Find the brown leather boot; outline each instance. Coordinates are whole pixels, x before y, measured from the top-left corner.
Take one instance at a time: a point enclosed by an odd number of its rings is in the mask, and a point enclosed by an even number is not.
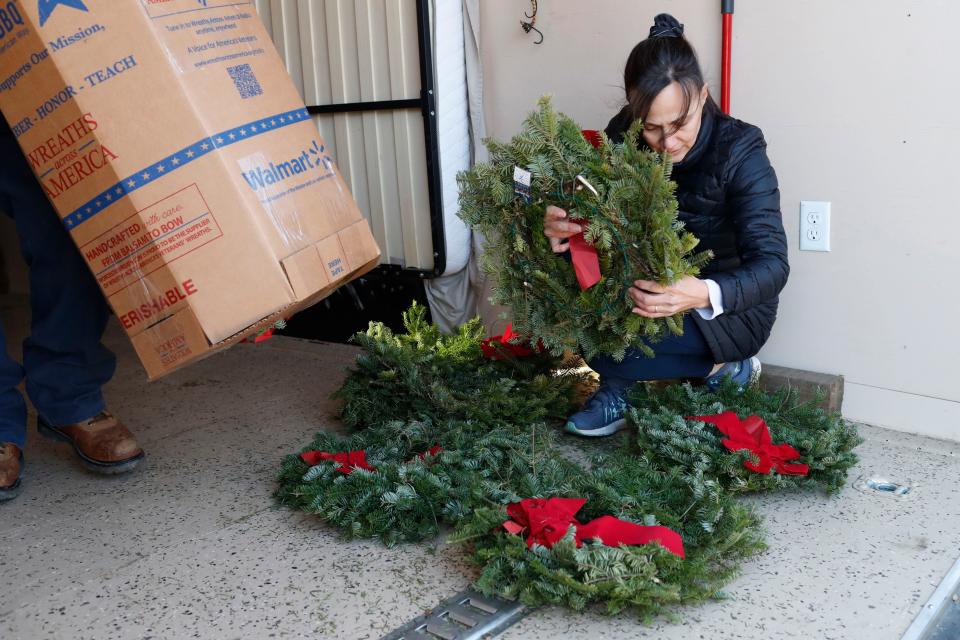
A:
[[[11,443],[0,443],[0,502],[12,499],[19,493],[23,466],[23,455],[19,447]]]
[[[42,436],[57,440],[70,443],[86,468],[97,473],[110,475],[131,472],[144,458],[144,454],[133,435],[120,420],[107,411],[104,411],[84,421],[67,425],[55,427],[38,417],[38,429]]]

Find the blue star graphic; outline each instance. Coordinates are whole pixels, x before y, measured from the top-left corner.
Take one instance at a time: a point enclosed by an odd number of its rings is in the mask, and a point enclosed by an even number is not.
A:
[[[39,12],[40,26],[44,25],[58,5],[62,5],[86,12],[89,11],[82,0],[38,0],[38,8]]]

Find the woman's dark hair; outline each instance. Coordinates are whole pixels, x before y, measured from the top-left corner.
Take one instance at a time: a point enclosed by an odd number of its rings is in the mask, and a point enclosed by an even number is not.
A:
[[[683,25],[669,14],[659,14],[655,18],[648,37],[636,45],[628,57],[624,72],[624,84],[629,109],[634,119],[646,119],[652,104],[658,94],[674,81],[679,83],[683,96],[683,107],[680,121],[685,120],[692,104],[699,95],[705,83],[695,51],[683,35]],[[716,108],[712,97],[708,97],[706,108]]]

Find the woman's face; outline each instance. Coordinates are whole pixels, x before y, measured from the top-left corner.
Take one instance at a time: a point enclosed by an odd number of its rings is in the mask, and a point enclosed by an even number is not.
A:
[[[686,118],[681,121],[683,106],[683,94],[680,84],[674,81],[660,92],[653,101],[643,127],[643,138],[650,147],[656,151],[669,153],[674,163],[680,163],[695,144],[701,125],[703,108],[708,95],[707,86],[703,87],[699,95],[694,97]]]

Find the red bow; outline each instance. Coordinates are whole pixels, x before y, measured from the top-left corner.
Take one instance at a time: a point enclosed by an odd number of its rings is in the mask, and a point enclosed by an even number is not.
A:
[[[788,444],[773,445],[768,427],[763,419],[755,415],[742,420],[732,410],[720,414],[705,416],[695,416],[688,418],[713,424],[727,437],[721,443],[730,451],[747,449],[759,459],[758,464],[750,460],[744,460],[744,467],[761,474],[768,474],[773,470],[785,475],[806,476],[810,468],[807,464],[792,463],[788,461],[799,459],[800,454],[794,447]]]
[[[367,463],[365,450],[333,453],[318,451],[311,451],[300,454],[300,458],[310,466],[314,466],[323,461],[334,461],[340,464],[335,470],[345,474],[350,474],[353,470],[358,468],[370,471],[375,471],[376,469]]]
[[[505,353],[515,357],[526,357],[532,355],[533,350],[526,345],[513,343],[510,341],[520,337],[512,331],[512,323],[508,323],[502,335],[489,338],[485,340],[481,343],[481,349],[485,357],[497,360],[503,359]]]
[[[599,131],[595,130],[582,130],[582,135],[593,147],[598,148],[600,147],[602,139]]]
[[[578,548],[584,540],[599,539],[604,545],[614,547],[622,545],[644,545],[655,541],[672,553],[684,558],[684,550],[681,536],[667,527],[659,526],[643,526],[621,520],[609,515],[598,518],[586,524],[581,524],[574,516],[585,503],[586,499],[550,498],[546,499],[525,499],[507,506],[507,513],[512,519],[503,523],[503,527],[510,533],[517,535],[527,529],[527,547],[537,544],[550,548],[567,534],[571,526],[575,527],[575,540]]]
[[[254,344],[263,342],[271,338],[274,334],[275,329],[271,327],[252,336],[249,336],[243,339],[241,342],[248,343],[254,343]]]
[[[435,456],[440,453],[442,449],[440,445],[435,445],[425,452],[418,453],[416,457],[422,460],[426,460],[427,457]]]

